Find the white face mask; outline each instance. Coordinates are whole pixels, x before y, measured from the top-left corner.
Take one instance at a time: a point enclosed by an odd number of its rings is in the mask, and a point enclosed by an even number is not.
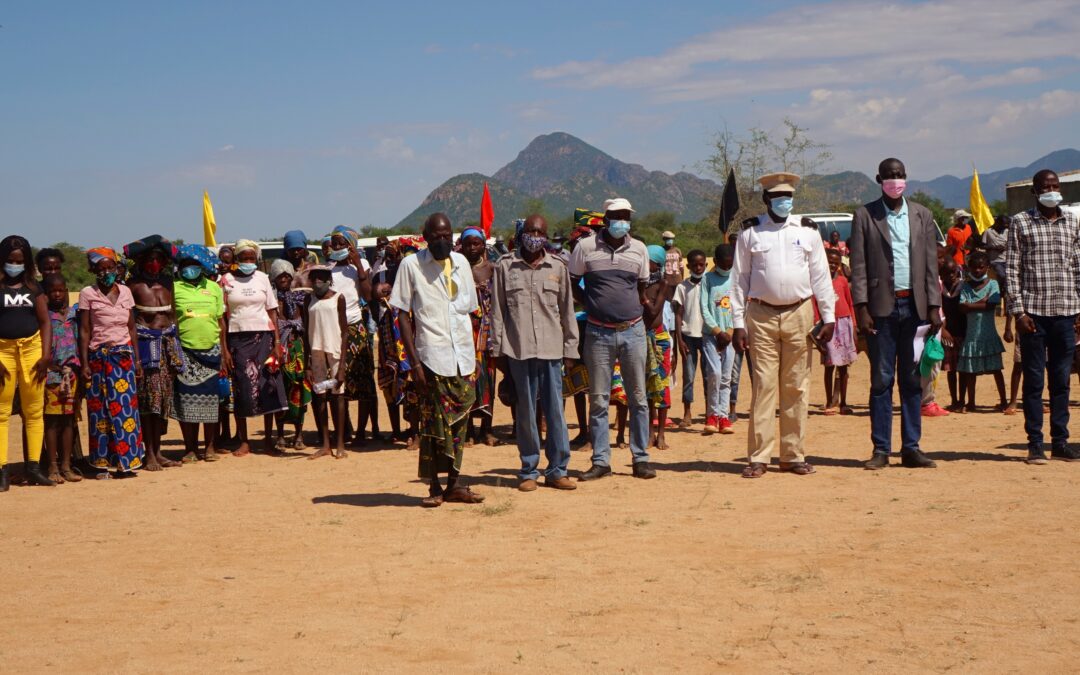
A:
[[[1038,195],[1038,200],[1040,204],[1046,207],[1051,208],[1057,207],[1063,200],[1062,196],[1060,192],[1055,191],[1053,192],[1046,192]]]

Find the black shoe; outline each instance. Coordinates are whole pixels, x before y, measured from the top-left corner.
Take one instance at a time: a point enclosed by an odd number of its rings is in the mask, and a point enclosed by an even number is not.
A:
[[[936,468],[936,462],[928,457],[921,450],[915,450],[902,453],[902,466],[908,468]]]
[[[0,467],[0,492],[5,492],[9,490],[9,483],[8,466],[4,465],[3,467]]]
[[[633,463],[633,476],[637,478],[646,479],[651,479],[656,477],[656,471],[651,467],[647,461]]]
[[[578,479],[580,481],[586,481],[598,479],[611,474],[611,470],[609,466],[604,466],[596,464],[593,464],[590,469],[581,474]]]
[[[889,465],[889,454],[875,452],[870,460],[866,461],[864,464],[864,468],[868,470],[878,470],[887,468]]]
[[[1044,465],[1048,463],[1047,457],[1042,449],[1029,449],[1025,462],[1032,465]]]
[[[1052,458],[1071,462],[1076,461],[1080,461],[1080,450],[1066,446],[1060,446],[1052,448],[1051,455]]]
[[[41,470],[38,462],[27,462],[24,471],[28,485],[49,486],[53,486],[56,484],[46,476]]]

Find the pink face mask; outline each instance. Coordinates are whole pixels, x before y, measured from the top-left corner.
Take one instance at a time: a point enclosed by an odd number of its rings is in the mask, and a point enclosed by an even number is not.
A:
[[[900,197],[904,192],[906,188],[906,179],[887,179],[882,181],[882,189],[884,193],[891,198],[895,199]]]

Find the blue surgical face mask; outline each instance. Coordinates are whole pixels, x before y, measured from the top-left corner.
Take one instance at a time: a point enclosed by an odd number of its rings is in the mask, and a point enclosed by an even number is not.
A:
[[[618,239],[624,237],[629,233],[631,226],[631,222],[627,220],[615,220],[609,222],[607,228],[610,235],[614,238]]]
[[[23,273],[25,269],[25,264],[4,263],[4,271],[7,276],[12,278],[17,277]]]
[[[193,281],[199,278],[202,273],[202,268],[198,264],[181,267],[180,274],[182,278],[189,281]]]
[[[238,271],[243,275],[248,276],[252,274],[256,271],[258,267],[256,263],[239,263],[237,267]]]
[[[1049,208],[1057,207],[1063,200],[1062,196],[1060,192],[1055,191],[1053,192],[1046,192],[1038,195],[1038,202],[1042,205]]]
[[[770,207],[773,213],[781,217],[786,218],[791,212],[793,208],[793,197],[776,197],[770,199]]]
[[[732,268],[728,268],[724,269],[714,264],[713,271],[717,274],[724,277],[729,276]]]
[[[986,273],[980,276],[976,276],[973,274],[969,274],[970,280],[975,282],[980,283],[986,280],[988,276]]]
[[[346,247],[341,249],[332,249],[328,255],[329,259],[338,262],[342,261],[348,258],[349,254],[349,250]]]

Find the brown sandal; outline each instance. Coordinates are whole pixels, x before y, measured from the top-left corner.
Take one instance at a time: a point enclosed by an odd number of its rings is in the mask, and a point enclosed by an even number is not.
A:
[[[766,473],[766,466],[764,463],[752,462],[742,471],[742,477],[750,479],[760,478],[762,476]]]
[[[807,475],[816,473],[816,469],[812,465],[807,462],[797,462],[789,464],[780,463],[780,471],[785,472],[792,473],[796,475]]]
[[[443,500],[447,502],[473,504],[482,503],[485,499],[483,496],[473,492],[467,487],[456,487],[445,494]]]
[[[82,476],[70,469],[61,470],[61,474],[65,481],[70,482],[78,482],[82,480]]]

